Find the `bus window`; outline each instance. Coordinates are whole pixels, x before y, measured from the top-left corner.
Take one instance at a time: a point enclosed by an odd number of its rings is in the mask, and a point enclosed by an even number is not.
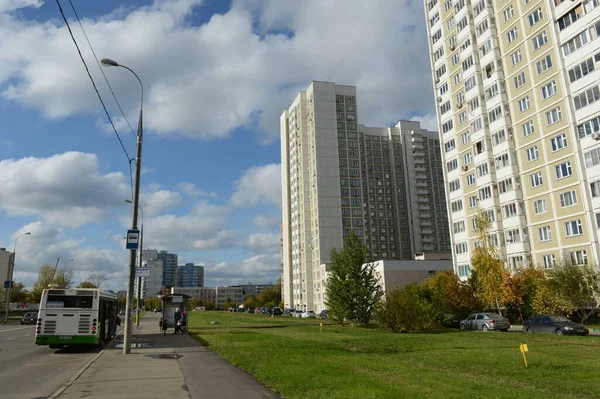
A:
[[[93,297],[70,296],[60,295],[47,295],[46,308],[92,308],[93,302]]]

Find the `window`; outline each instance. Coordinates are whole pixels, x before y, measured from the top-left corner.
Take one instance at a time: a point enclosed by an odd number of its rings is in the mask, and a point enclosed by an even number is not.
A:
[[[453,225],[453,232],[456,233],[464,232],[465,230],[465,222],[461,220],[462,221],[454,222]]]
[[[467,186],[471,186],[475,184],[476,183],[475,176],[474,174],[469,174],[467,177]]]
[[[568,207],[573,206],[577,204],[577,199],[576,192],[575,190],[571,190],[560,194],[559,197],[561,207]]]
[[[524,97],[518,101],[518,104],[519,112],[523,112],[530,108],[530,101],[529,96],[526,96]]]
[[[560,107],[556,107],[550,111],[545,114],[547,125],[551,125],[561,120],[562,120],[562,115]]]
[[[539,61],[536,63],[536,67],[538,75],[542,74],[543,73],[547,70],[552,67],[552,60],[551,55],[547,55],[547,56],[543,58]]]
[[[465,92],[467,92],[473,88],[476,87],[477,83],[476,75],[474,75],[465,80]]]
[[[518,38],[518,34],[517,27],[513,27],[507,34],[508,43],[511,43]]]
[[[469,152],[464,155],[463,165],[467,165],[471,164],[472,160],[472,154],[473,153]]]
[[[459,84],[461,81],[461,76],[460,72],[457,72],[454,76],[454,81],[455,85]]]
[[[553,80],[542,87],[541,90],[542,95],[543,99],[546,99],[552,96],[557,93],[557,85],[555,80]]]
[[[442,95],[449,91],[449,87],[448,82],[444,82],[444,83],[440,85],[439,90],[440,95]]]
[[[589,42],[588,35],[588,31],[586,30],[581,33],[566,43],[562,45],[561,50],[562,48],[563,56],[565,57],[582,47]]]
[[[589,74],[595,70],[595,66],[594,57],[591,57],[572,68],[568,71],[569,79],[571,83],[576,81]],[[600,52],[595,57],[599,58]]]
[[[478,96],[468,101],[468,111],[472,113],[477,109],[480,107],[479,96]]]
[[[451,210],[453,213],[456,212],[461,211],[463,208],[463,204],[462,199],[461,199],[451,202]]]
[[[529,26],[531,27],[541,20],[543,17],[541,8],[539,8],[536,10],[528,16]]]
[[[483,129],[483,122],[482,117],[480,117],[471,122],[470,127],[470,131],[473,133],[475,133]]]
[[[430,27],[433,27],[437,21],[438,22],[440,20],[440,16],[439,12],[436,11],[433,16],[429,19]]]
[[[531,186],[533,188],[535,188],[540,186],[543,185],[543,181],[542,174],[541,172],[537,172],[531,175],[530,174]]]
[[[522,72],[514,78],[514,81],[515,89],[517,89],[525,84],[526,82],[525,72],[524,71]]]
[[[582,225],[581,220],[574,220],[565,223],[565,233],[567,237],[582,235],[583,233]]]
[[[539,241],[542,242],[549,241],[552,239],[551,234],[551,230],[550,226],[546,226],[538,229],[539,237]]]
[[[439,79],[446,73],[447,69],[445,64],[444,63],[441,67],[436,70],[436,78]]]
[[[514,9],[512,5],[508,7],[503,11],[504,21],[508,21],[510,19],[514,16]]]
[[[489,29],[489,23],[487,18],[480,23],[480,24],[476,26],[476,33],[477,37],[479,37]]]
[[[458,265],[458,275],[461,277],[469,277],[471,274],[471,269],[470,265],[466,264],[468,265]]]
[[[485,200],[491,198],[492,198],[492,191],[490,186],[487,186],[480,189],[479,188],[478,194],[479,192],[479,200]]]
[[[553,152],[564,148],[567,147],[567,140],[566,135],[567,134],[563,133],[550,139],[550,141],[551,147]]]
[[[459,124],[464,124],[467,120],[467,115],[466,111],[464,111],[459,114]]]
[[[485,1],[486,3],[486,0],[482,0],[476,4],[473,8],[474,17],[480,14],[485,8],[486,6]]]
[[[489,167],[487,162],[486,162],[477,166],[476,168],[478,176],[479,177],[481,177],[489,174]]]
[[[453,129],[453,120],[451,119],[442,124],[442,129],[444,134],[448,132]]]
[[[460,50],[461,52],[465,50],[470,47],[471,43],[471,41],[470,37],[467,37],[466,39],[461,42],[460,46]],[[465,19],[466,21],[466,16]]]
[[[451,59],[452,63],[453,66],[460,62],[460,57],[458,53],[453,55],[452,55]]]
[[[543,255],[542,258],[542,262],[544,269],[550,269],[554,268],[556,264],[555,257],[553,254],[548,254],[550,255]]]
[[[456,254],[460,254],[467,253],[468,251],[468,246],[466,242],[460,242],[462,243],[457,243],[455,246],[455,252]]]
[[[479,49],[480,58],[484,56],[492,50],[492,44],[491,39],[488,39],[487,41],[483,43],[484,44],[480,46]]]
[[[520,50],[517,50],[511,54],[511,61],[513,66],[519,63],[522,59],[522,54]]]
[[[600,181],[590,182],[590,189],[592,197],[595,198],[600,197]]]
[[[444,114],[450,110],[451,109],[451,105],[450,101],[445,102],[440,108],[440,114]]]
[[[447,153],[455,149],[456,148],[455,141],[454,139],[450,139],[449,141],[445,142],[445,152]]]
[[[473,208],[478,206],[479,200],[477,196],[471,196],[470,198],[469,196],[470,207]]]
[[[462,68],[463,72],[470,68],[470,67],[474,65],[473,57],[474,56],[470,55],[462,62]]]
[[[452,192],[456,191],[460,189],[460,181],[459,179],[455,179],[455,180],[449,182],[449,191]]]
[[[491,123],[497,120],[501,117],[502,113],[502,106],[500,105],[488,112],[488,119],[489,123]]]
[[[529,162],[536,160],[539,158],[539,154],[537,146],[533,146],[526,150],[526,155],[528,163]]]
[[[485,89],[485,99],[488,100],[493,98],[499,94],[500,94],[498,83],[493,83],[492,85]]]
[[[584,157],[585,163],[587,168],[600,164],[600,148],[596,148],[584,153]]]
[[[513,182],[512,178],[508,178],[504,180],[503,180],[498,183],[498,189],[500,194],[502,194],[513,190]]]
[[[520,242],[521,240],[520,230],[518,229],[514,229],[506,231],[505,236],[505,240],[507,243]]]
[[[534,201],[534,210],[535,214],[539,214],[547,212],[547,206],[546,199],[541,199]]]
[[[572,170],[571,163],[572,162],[568,161],[567,162],[560,164],[556,166],[555,167],[556,179],[560,179],[571,176],[572,174]]]
[[[600,133],[600,116],[599,116],[585,122],[577,126],[578,133],[580,139],[584,138],[594,133]]]
[[[494,146],[498,145],[501,143],[506,141],[506,131],[503,129],[499,131],[494,133],[492,136],[492,141]]]
[[[584,91],[579,94],[573,96],[574,105],[576,110],[578,110],[591,104],[599,100],[600,98],[600,89],[598,86],[594,86],[594,87]]]
[[[510,163],[508,152],[503,154],[495,158],[495,166],[497,170],[509,165]]]
[[[522,128],[523,136],[526,137],[534,133],[535,132],[534,125],[532,120],[525,122],[522,126]]]
[[[587,264],[587,255],[586,250],[581,250],[577,251],[574,251],[569,253],[569,257],[572,264],[578,266],[588,265]]]
[[[575,8],[562,17],[558,19],[557,23],[558,23],[559,30],[561,30],[561,31],[569,26],[580,18],[583,14],[583,9],[581,5],[580,5]]]
[[[448,162],[447,163],[447,171],[450,172],[458,168],[458,160],[455,158]]]
[[[518,210],[519,210],[517,203],[513,202],[502,207],[502,211],[503,217],[504,219],[512,217],[517,216],[520,214]]]

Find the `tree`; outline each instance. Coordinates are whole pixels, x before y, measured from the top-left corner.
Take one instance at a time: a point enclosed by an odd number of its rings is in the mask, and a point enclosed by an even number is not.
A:
[[[536,298],[542,299],[545,294],[543,290],[546,285],[546,277],[542,269],[533,265],[517,270],[514,274],[505,273],[503,281],[501,285],[501,302],[507,306],[508,310],[517,313],[521,322],[529,318],[535,311],[535,302]]]
[[[104,273],[92,272],[94,273],[91,273],[88,279],[96,288],[100,288],[104,281],[105,282],[108,278],[108,276]]]
[[[213,310],[215,309],[215,305],[214,302],[210,301],[209,300],[206,304],[206,310]]]
[[[372,263],[367,263],[367,250],[364,244],[352,231],[346,238],[342,249],[338,251],[335,247],[331,251],[331,263],[330,274],[326,284],[326,293],[327,297],[326,304],[330,317],[334,320],[343,324],[345,319],[357,321],[368,326],[370,320],[381,300],[383,293],[379,278]]]
[[[92,282],[88,281],[83,281],[76,287],[79,288],[98,288]]]
[[[555,293],[562,303],[564,311],[570,314],[573,313],[577,314],[582,322],[597,312],[600,306],[600,274],[596,269],[589,266],[578,266],[568,263],[557,267],[549,272],[549,286]]]
[[[10,301],[13,303],[24,303],[28,301],[30,296],[30,293],[24,286],[21,282],[14,282],[12,287],[10,291]],[[0,305],[4,309],[6,289],[0,291]]]
[[[401,289],[396,288],[391,293],[387,294],[379,309],[377,318],[383,327],[394,332],[424,331],[431,329],[437,325],[437,311],[431,302],[427,301],[425,289],[421,286],[415,283],[409,283]]]
[[[476,293],[478,297],[484,305],[490,308],[496,308],[499,314],[501,312],[500,308],[501,286],[505,276],[504,263],[500,258],[495,247],[490,241],[490,237],[491,221],[488,216],[483,210],[475,218],[480,245],[475,248],[471,261],[472,266],[476,274],[476,283],[477,281]]]
[[[126,297],[123,297],[119,298],[119,307],[122,308],[126,308]]]
[[[145,299],[145,306],[149,309],[158,309],[162,307],[162,303],[160,299],[155,297],[153,297]]]
[[[30,297],[31,302],[39,303],[43,290],[47,288],[51,284],[56,284],[60,288],[70,288],[72,283],[72,270],[67,271],[62,269],[57,269],[53,266],[46,264],[41,266],[39,271],[38,278],[34,284]]]
[[[473,290],[469,284],[461,282],[459,277],[451,271],[445,271],[436,274],[422,283],[424,292],[432,304],[440,314],[448,313],[464,317],[473,312],[478,306],[477,306]]]
[[[254,308],[258,306],[258,303],[256,297],[252,295],[251,295],[245,298],[244,305],[245,308],[254,307]]]

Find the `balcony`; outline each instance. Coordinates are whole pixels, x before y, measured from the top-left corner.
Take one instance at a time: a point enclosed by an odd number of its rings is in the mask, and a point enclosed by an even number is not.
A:
[[[417,189],[417,194],[422,195],[429,195],[429,190],[419,189]]]
[[[424,228],[421,230],[422,234],[426,234],[425,235],[429,234],[433,234],[433,229],[432,229],[428,227],[426,228]]]
[[[435,249],[434,248],[433,245],[429,244],[425,244],[423,247],[423,250],[427,251],[431,251]]]
[[[425,165],[425,159],[420,158],[416,158],[414,161],[415,165]]]
[[[422,237],[422,241],[425,243],[432,243],[433,241],[433,237],[428,235],[429,236],[424,236]]]
[[[424,148],[424,146],[422,144],[413,142],[412,148],[414,149],[412,150],[423,150]]]
[[[415,171],[418,172],[426,172],[426,167],[424,166],[415,166]]]
[[[429,202],[429,198],[427,197],[423,197],[419,196],[421,197],[417,197],[417,202],[421,203],[425,203],[428,204]]]
[[[425,219],[429,219],[431,217],[431,213],[429,212],[420,212],[419,215],[420,220],[421,218],[421,223],[423,226],[423,220]]]
[[[423,141],[423,139],[421,135],[415,135],[413,131],[412,136],[412,142],[415,143],[422,143]]]
[[[419,180],[416,184],[417,187],[428,187],[428,183],[420,181]]]
[[[425,155],[423,151],[419,150],[413,150],[413,156],[416,160],[417,159],[425,157]]]
[[[416,179],[421,180],[427,180],[427,176],[426,175],[422,173],[419,173],[415,175]]]
[[[428,220],[421,220],[421,223],[420,221],[421,226],[423,226],[428,227],[432,225],[430,221]]]
[[[418,207],[419,210],[425,210],[429,211],[430,210],[430,206],[425,204],[419,204]]]

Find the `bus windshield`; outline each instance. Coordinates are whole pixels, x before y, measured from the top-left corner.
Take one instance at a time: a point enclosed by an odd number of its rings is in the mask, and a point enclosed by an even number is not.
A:
[[[93,302],[93,297],[89,296],[76,296],[54,295],[47,295],[46,308],[92,308]]]

